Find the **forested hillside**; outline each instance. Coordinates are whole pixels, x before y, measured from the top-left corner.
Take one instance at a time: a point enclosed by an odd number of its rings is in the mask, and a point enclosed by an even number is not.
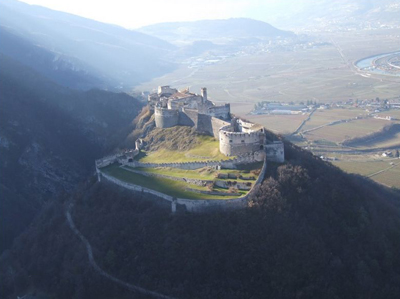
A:
[[[121,139],[132,129],[132,121],[143,106],[138,100],[124,93],[117,94],[100,90],[80,91],[72,90],[56,84],[29,68],[0,53],[0,170],[1,180],[0,187],[2,195],[0,201],[1,225],[2,229],[0,247],[1,251],[10,246],[13,239],[29,222],[44,202],[54,199],[62,192],[71,192],[79,181],[85,178],[93,168],[94,160],[116,147]]]
[[[172,44],[133,30],[129,30],[115,25],[107,24],[62,12],[13,0],[1,0],[0,5],[0,52],[9,56],[23,64],[27,65],[48,78],[62,85],[86,90],[94,87],[112,90],[129,90],[138,83],[166,73],[174,69],[174,64],[167,59],[168,54],[175,48]]]
[[[179,213],[172,216],[169,206],[147,196],[127,191],[106,183],[97,183],[93,176],[71,199],[66,197],[49,205],[28,231],[19,238],[12,249],[2,257],[1,266],[2,293],[9,299],[34,289],[60,298],[128,298],[134,295],[98,275],[88,264],[85,247],[66,225],[65,209],[69,201],[75,202],[72,215],[78,228],[87,238],[94,249],[95,258],[101,267],[122,280],[178,298],[397,298],[400,294],[400,259],[398,255],[400,248],[400,209],[399,194],[392,190],[386,189],[364,178],[348,175],[331,165],[292,145],[286,143],[287,162],[283,165],[270,164],[267,176],[247,210],[201,214]]]

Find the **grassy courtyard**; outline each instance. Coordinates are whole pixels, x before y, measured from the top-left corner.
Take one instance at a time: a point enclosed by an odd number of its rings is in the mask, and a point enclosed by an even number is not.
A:
[[[226,160],[232,158],[224,155],[219,151],[219,141],[214,138],[210,136],[200,135],[202,136],[196,136],[196,140],[193,147],[187,150],[173,150],[164,148],[160,148],[155,151],[143,151],[136,157],[140,162],[147,163],[163,163],[186,162],[200,161],[215,160]]]
[[[244,195],[248,192],[239,191],[240,196],[223,196],[204,194],[194,192],[186,190],[188,188],[200,190],[204,191],[208,191],[207,187],[201,187],[183,182],[163,178],[153,177],[149,177],[142,175],[126,170],[122,168],[117,164],[113,164],[108,166],[101,169],[104,173],[112,176],[122,181],[133,184],[138,185],[172,196],[181,198],[194,199],[225,199],[236,198]]]
[[[258,174],[257,170],[262,169],[262,162],[259,163],[253,163],[248,165],[246,169],[234,169],[236,170],[227,169],[215,170],[207,167],[194,170],[188,170],[166,167],[168,168],[132,168],[132,169],[144,172],[156,174],[172,176],[173,177],[204,180],[215,180],[218,174],[232,174],[237,176],[241,175],[246,178],[251,176],[256,179],[250,181],[254,181],[258,178]],[[250,180],[244,180],[239,178],[234,181],[241,182],[247,182]],[[219,178],[219,180],[225,180],[220,178]],[[225,179],[228,180],[233,180],[231,179]]]

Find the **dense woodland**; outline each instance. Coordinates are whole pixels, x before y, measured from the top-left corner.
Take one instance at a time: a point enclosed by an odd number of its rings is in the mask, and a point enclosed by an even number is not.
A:
[[[84,180],[93,170],[94,160],[108,153],[119,144],[132,129],[132,120],[138,113],[142,105],[138,100],[124,93],[114,93],[98,90],[80,91],[67,88],[56,84],[32,69],[0,53],[0,190],[0,253],[11,245],[13,240],[30,222],[46,201],[56,199],[61,192],[72,192],[80,181]]]
[[[400,294],[400,197],[398,191],[386,189],[367,179],[343,173],[337,168],[286,142],[287,163],[280,165],[270,163],[267,177],[250,203],[250,207],[240,211],[193,214],[182,212],[172,215],[168,204],[139,193],[133,193],[107,183],[97,183],[94,177],[88,180],[72,198],[68,196],[49,204],[26,232],[17,239],[12,249],[3,254],[1,264],[1,292],[7,299],[34,290],[59,298],[131,298],[132,294],[97,274],[89,265],[85,247],[66,225],[65,208],[68,202],[74,202],[73,217],[77,226],[92,244],[97,262],[107,271],[128,282],[178,298],[398,298]]]

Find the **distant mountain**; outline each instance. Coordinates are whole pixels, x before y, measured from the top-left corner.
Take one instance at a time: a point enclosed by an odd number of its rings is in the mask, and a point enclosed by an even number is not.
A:
[[[54,200],[63,192],[71,192],[82,179],[86,177],[93,168],[94,159],[98,158],[112,149],[124,138],[132,127],[131,124],[142,105],[138,100],[124,93],[118,94],[100,90],[80,91],[72,90],[54,83],[30,68],[19,63],[4,54],[0,54],[0,189],[1,195],[0,200],[0,251],[10,246],[13,239],[30,221],[45,201]]]
[[[169,41],[184,40],[188,41],[203,40],[222,42],[226,42],[231,40],[255,38],[272,39],[279,37],[291,37],[295,35],[292,32],[280,30],[265,22],[244,18],[230,18],[232,19],[214,20],[205,20],[190,22],[184,22],[162,23],[143,27],[138,30],[144,33]]]
[[[313,1],[303,0],[294,1],[288,0],[275,1],[262,17],[267,19],[272,23],[283,28],[287,28],[293,30],[299,29],[324,30],[349,29],[353,28],[357,29],[380,28],[389,28],[393,26],[400,26],[400,0],[346,0],[340,1],[318,0]]]
[[[125,88],[131,87],[138,83],[163,74],[173,69],[174,65],[165,58],[175,47],[167,42],[145,34],[116,26],[102,23],[65,13],[51,10],[43,7],[34,6],[13,0],[1,0],[0,5],[0,52],[30,66],[39,72],[63,85],[85,89],[90,87]],[[74,76],[75,81],[71,81]]]

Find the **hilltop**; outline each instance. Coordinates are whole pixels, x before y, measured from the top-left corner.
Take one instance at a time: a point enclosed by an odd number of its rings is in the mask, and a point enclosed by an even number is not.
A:
[[[94,178],[88,180],[73,197],[74,206],[72,216],[78,228],[92,245],[97,263],[109,273],[127,282],[177,298],[259,298],[263,297],[284,298],[366,298],[397,298],[400,294],[398,283],[400,260],[397,253],[400,249],[400,201],[399,194],[360,177],[345,174],[337,168],[286,142],[285,147],[287,161],[284,165],[270,164],[266,179],[252,199],[250,207],[239,211],[206,213],[202,214],[178,213],[172,216],[168,205],[148,195],[133,193],[110,184],[96,183]],[[59,298],[107,298],[111,297],[128,298],[133,294],[99,275],[88,265],[85,247],[69,228],[65,219],[65,207],[69,197],[47,206],[28,231],[18,238],[13,247],[1,260],[2,293],[7,299],[26,294],[28,289],[55,295]],[[12,279],[7,269],[13,269]]]

